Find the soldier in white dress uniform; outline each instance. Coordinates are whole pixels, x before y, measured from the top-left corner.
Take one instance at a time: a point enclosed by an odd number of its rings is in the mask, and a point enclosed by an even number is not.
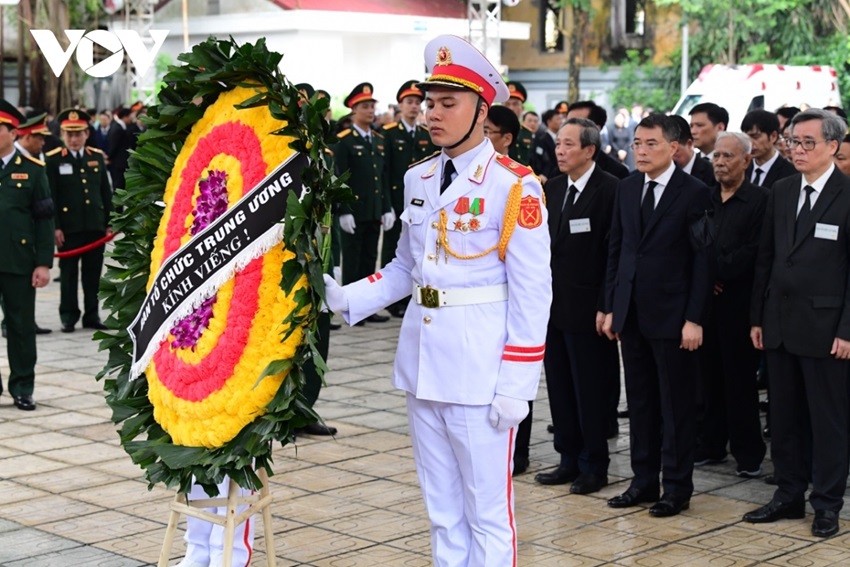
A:
[[[381,271],[341,288],[330,278],[325,279],[327,305],[351,325],[412,293],[412,299],[403,319],[394,369],[394,385],[406,392],[409,424],[418,475],[431,524],[432,553],[435,565],[442,567],[517,566],[517,539],[511,475],[515,428],[528,412],[528,401],[535,399],[541,370],[551,298],[549,233],[541,186],[529,169],[496,152],[482,130],[490,104],[507,100],[509,93],[497,70],[469,42],[454,36],[438,36],[425,47],[425,58],[432,75],[418,87],[426,93],[426,116],[432,140],[442,151],[411,167],[405,177],[405,209],[401,217],[403,224],[395,259]]]

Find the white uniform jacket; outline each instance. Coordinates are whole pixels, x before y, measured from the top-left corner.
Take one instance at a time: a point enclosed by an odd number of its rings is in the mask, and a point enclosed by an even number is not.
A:
[[[345,287],[350,310],[344,315],[351,325],[410,294],[413,284],[446,290],[506,285],[508,300],[429,308],[411,301],[403,320],[394,367],[394,386],[424,400],[471,405],[490,405],[496,393],[527,401],[535,399],[541,370],[551,300],[550,239],[541,186],[530,170],[495,152],[489,139],[477,147],[470,163],[440,196],[441,171],[446,156],[442,154],[411,167],[405,175],[405,209],[400,217],[403,224],[395,259],[378,273]],[[509,190],[521,178],[523,199],[519,217],[508,246],[504,263],[496,250],[477,259],[457,259],[437,245],[441,210],[446,211],[448,247],[459,255],[473,255],[495,246],[499,242]]]

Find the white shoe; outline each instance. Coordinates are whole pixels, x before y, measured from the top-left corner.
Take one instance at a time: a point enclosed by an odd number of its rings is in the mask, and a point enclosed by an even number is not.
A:
[[[172,567],[209,567],[208,563],[202,563],[190,560],[188,557],[184,557],[181,562]]]

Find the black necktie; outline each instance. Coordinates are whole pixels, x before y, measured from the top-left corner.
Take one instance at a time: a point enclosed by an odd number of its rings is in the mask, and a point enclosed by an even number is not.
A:
[[[756,176],[752,183],[755,185],[760,185],[761,177],[764,172],[761,168],[757,168],[755,171]]]
[[[806,217],[811,213],[811,194],[815,191],[813,187],[807,185],[803,188],[806,193],[803,204],[797,216],[795,227],[795,241],[803,237],[805,235],[800,234],[800,230],[805,221]]]
[[[569,219],[570,212],[578,191],[574,184],[570,184],[566,197],[562,205],[561,214],[558,223],[558,231],[559,233],[565,221]]]
[[[452,181],[452,176],[456,171],[454,164],[451,160],[447,160],[444,166],[442,182],[440,188],[440,194],[442,195],[444,191],[448,188]]]
[[[642,232],[646,229],[655,207],[655,199],[654,188],[659,184],[654,181],[649,181],[646,191],[641,204],[641,228]]]

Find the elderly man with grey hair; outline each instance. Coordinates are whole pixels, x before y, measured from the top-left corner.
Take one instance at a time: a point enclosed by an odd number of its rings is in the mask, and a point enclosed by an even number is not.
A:
[[[763,523],[805,516],[805,495],[811,470],[812,489],[808,499],[815,513],[811,529],[815,537],[827,537],[839,532],[838,513],[842,507],[848,472],[848,381],[850,343],[850,179],[834,167],[833,158],[840,145],[846,126],[840,118],[826,111],[813,108],[792,118],[790,144],[792,159],[798,174],[777,181],[770,191],[756,264],[751,311],[751,338],[756,349],[764,349],[770,380],[772,451],[777,488],[770,503],[744,515],[744,522]]]
[[[757,385],[754,378],[759,362],[758,355],[749,338],[749,314],[756,256],[768,196],[766,190],[746,180],[746,171],[751,159],[751,143],[748,136],[740,133],[721,132],[716,141],[712,162],[715,177],[720,185],[712,188],[713,225],[715,230],[714,248],[717,271],[713,294],[705,327],[703,348],[699,351],[705,412],[700,429],[695,459],[696,466],[726,461],[728,445],[737,465],[737,474],[745,479],[761,476],[761,466],[766,450],[761,434]]]

